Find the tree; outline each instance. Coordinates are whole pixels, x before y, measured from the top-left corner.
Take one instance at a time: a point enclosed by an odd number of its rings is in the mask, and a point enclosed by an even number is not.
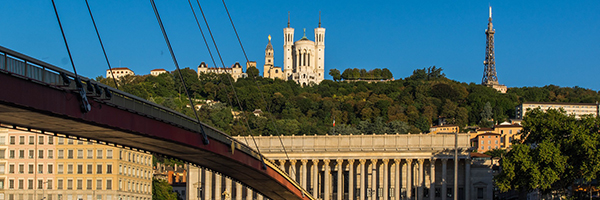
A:
[[[600,126],[600,118],[585,116],[579,119],[572,115],[568,115],[562,110],[549,109],[545,112],[537,108],[527,113],[523,121],[523,130],[520,136],[524,139],[522,144],[516,144],[512,146],[512,150],[501,160],[502,170],[495,180],[499,189],[505,191],[512,189],[527,191],[538,189],[545,194],[551,192],[560,192],[565,193],[577,180],[590,181],[597,178],[600,171]]]
[[[155,200],[177,200],[177,193],[173,192],[173,190],[172,186],[168,184],[165,180],[153,179],[152,182],[152,199]]]
[[[340,81],[342,77],[339,70],[335,69],[330,69],[329,75],[331,75],[334,81]]]
[[[489,101],[488,101],[483,108],[482,112],[481,113],[481,118],[480,125],[484,127],[489,127],[493,126],[493,123],[490,122],[492,118],[493,114],[491,105]]]
[[[255,78],[259,77],[259,70],[255,67],[248,67],[248,70],[247,68],[246,72],[249,78]]]

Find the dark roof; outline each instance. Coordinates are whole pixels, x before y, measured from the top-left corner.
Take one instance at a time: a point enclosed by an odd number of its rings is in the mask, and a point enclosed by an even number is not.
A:
[[[495,129],[491,128],[480,128],[475,131],[492,131]]]
[[[495,125],[495,127],[522,127],[522,125],[516,124],[512,124],[508,125]]]
[[[481,135],[501,135],[497,133],[487,132],[486,132],[484,133],[478,134],[478,136]]]
[[[273,47],[270,40],[269,41],[266,47],[266,50],[273,50]]]
[[[470,154],[473,159],[473,157],[477,158],[481,158],[482,157],[487,158],[491,158],[492,156],[480,153],[475,152],[471,152]]]

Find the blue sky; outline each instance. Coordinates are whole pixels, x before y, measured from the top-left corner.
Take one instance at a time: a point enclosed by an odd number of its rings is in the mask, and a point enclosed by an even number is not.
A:
[[[499,82],[510,87],[556,85],[568,87],[576,86],[600,90],[600,82],[597,78],[600,73],[600,0],[570,1],[354,1],[319,1],[311,0],[299,1],[231,0],[226,2],[249,58],[257,62],[261,73],[268,34],[273,37],[276,65],[282,66],[283,30],[287,24],[287,12],[291,11],[291,27],[295,28],[295,40],[302,38],[302,29],[306,27],[309,40],[314,38],[313,29],[318,25],[318,12],[322,11],[322,26],[326,28],[325,71],[335,68],[341,71],[347,68],[389,68],[397,79],[409,76],[414,69],[435,66],[442,67],[449,78],[464,82],[481,83],[485,45],[485,31],[488,17],[488,5],[492,5],[494,27],[496,31],[496,64]],[[170,71],[175,69],[149,1],[115,0],[89,0],[93,13],[112,65],[129,67],[137,74],[148,74],[151,69],[162,68]],[[50,0],[23,0],[19,1],[4,1],[0,7],[0,45],[69,70],[71,67]],[[83,0],[57,0],[56,2],[78,72],[87,77],[105,76],[107,67]],[[180,66],[195,68],[203,61],[214,67],[186,0],[155,0]],[[226,65],[246,62],[220,0],[200,1]]]

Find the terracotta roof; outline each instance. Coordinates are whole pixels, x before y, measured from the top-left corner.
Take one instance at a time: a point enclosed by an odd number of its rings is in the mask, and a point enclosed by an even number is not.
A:
[[[439,125],[435,126],[432,126],[432,128],[441,127],[457,127],[457,125]]]
[[[521,104],[536,104],[553,105],[598,105],[595,103],[577,103],[561,102],[525,102]]]
[[[112,70],[131,70],[129,68],[125,67],[121,67],[117,68],[112,68]],[[111,70],[106,70],[109,71]]]
[[[155,70],[150,70],[153,71],[167,71],[164,69],[153,69]]]
[[[484,157],[487,158],[491,158],[492,156],[480,153],[475,152],[471,152],[470,154],[473,159],[473,157],[478,158]]]
[[[508,125],[497,125],[494,127],[522,127],[522,125],[516,124],[512,124]]]
[[[478,136],[481,135],[501,135],[497,133],[487,132],[486,132],[484,133],[478,134]]]
[[[495,129],[491,128],[480,128],[475,131],[492,131]]]

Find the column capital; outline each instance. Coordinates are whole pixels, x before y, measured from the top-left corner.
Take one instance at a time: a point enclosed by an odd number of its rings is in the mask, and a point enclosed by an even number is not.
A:
[[[351,166],[355,161],[354,159],[349,159],[348,162]]]
[[[366,159],[359,159],[360,164],[364,165],[366,163]]]
[[[442,158],[441,160],[443,164],[446,164],[448,160],[447,158]]]
[[[389,159],[382,159],[382,161],[385,165],[386,164],[389,162]]]
[[[312,162],[316,164],[317,163],[319,162],[319,159],[312,159]]]
[[[324,165],[328,165],[330,162],[330,160],[329,159],[325,159],[322,161],[326,164]]]
[[[397,164],[401,162],[401,159],[393,159],[395,164]]]
[[[308,160],[306,159],[302,159],[301,162],[304,166],[305,165],[308,163]]]
[[[419,164],[423,164],[424,160],[425,159],[417,159],[417,161]]]
[[[343,159],[336,159],[336,160],[337,163],[341,163],[345,160]]]
[[[411,159],[406,159],[406,163],[410,164],[408,165],[412,164],[413,160]]]
[[[370,159],[371,163],[377,163],[377,160],[379,159]]]
[[[432,157],[430,159],[431,162],[435,162],[437,159],[438,158]]]
[[[293,165],[298,161],[293,159],[289,161],[291,162],[290,163]]]
[[[284,159],[282,159],[278,161],[282,164],[287,162],[286,161],[285,159]]]

